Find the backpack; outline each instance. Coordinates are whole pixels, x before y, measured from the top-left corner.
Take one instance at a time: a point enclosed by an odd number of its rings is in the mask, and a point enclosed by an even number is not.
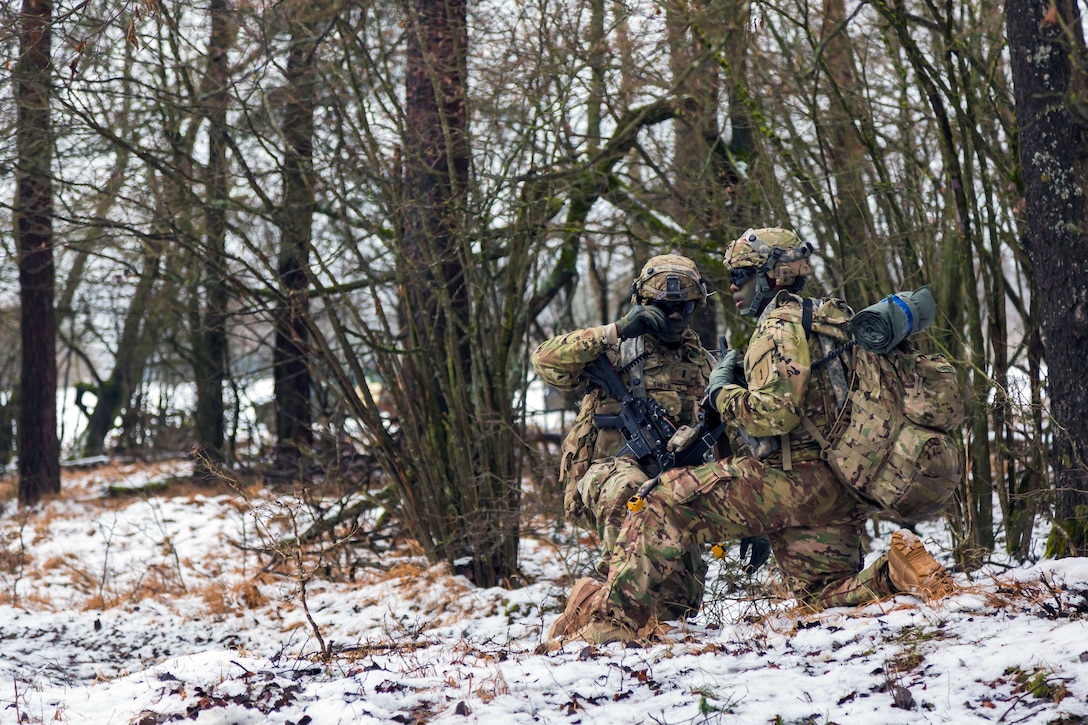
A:
[[[827,365],[839,402],[840,413],[826,438],[806,415],[801,423],[821,446],[822,455],[840,481],[863,499],[906,520],[918,521],[938,514],[961,480],[964,472],[963,454],[956,442],[965,415],[956,370],[944,356],[920,353],[907,339],[883,355],[866,349],[852,341],[834,348],[826,335],[817,334],[826,355],[813,363],[813,369]],[[811,312],[804,315],[806,335],[811,331]],[[845,389],[834,383],[836,377],[846,382]],[[848,370],[843,370],[842,357],[849,359]]]

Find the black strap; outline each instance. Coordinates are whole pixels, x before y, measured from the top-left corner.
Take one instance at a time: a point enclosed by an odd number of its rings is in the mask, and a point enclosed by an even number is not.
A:
[[[764,277],[776,266],[784,251],[776,246],[772,250],[768,257],[761,266],[758,271],[763,273]]]
[[[815,370],[821,368],[850,350],[856,345],[856,341],[851,339],[836,347],[830,346],[824,342],[825,335],[820,335],[824,356],[811,362],[811,369]],[[805,297],[802,301],[802,324],[806,337],[811,334],[813,326],[814,301]]]

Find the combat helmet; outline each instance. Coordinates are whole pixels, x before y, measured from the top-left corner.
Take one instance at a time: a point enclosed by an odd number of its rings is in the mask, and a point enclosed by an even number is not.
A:
[[[705,304],[708,294],[707,287],[694,261],[680,254],[666,254],[652,257],[644,266],[639,277],[633,282],[631,288],[633,304],[638,304],[642,301],[696,301]]]
[[[747,316],[757,316],[765,300],[769,298],[775,284],[792,292],[800,292],[807,278],[812,272],[812,267],[808,259],[814,251],[812,245],[801,240],[794,232],[783,228],[749,229],[732,243],[726,251],[723,262],[729,272],[742,269],[754,270],[756,278],[756,293],[749,308],[741,313]]]

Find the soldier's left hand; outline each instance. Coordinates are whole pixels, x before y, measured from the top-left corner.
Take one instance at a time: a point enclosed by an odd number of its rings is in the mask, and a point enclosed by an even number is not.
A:
[[[731,365],[732,373],[732,384],[740,385],[745,387],[747,386],[744,370],[744,352],[738,349],[734,349],[728,351],[722,361],[723,365]]]
[[[743,353],[739,350],[735,349],[728,351],[724,357],[717,364],[710,373],[706,390],[707,395],[710,401],[714,401],[718,392],[727,385],[743,385],[744,378],[743,367]]]

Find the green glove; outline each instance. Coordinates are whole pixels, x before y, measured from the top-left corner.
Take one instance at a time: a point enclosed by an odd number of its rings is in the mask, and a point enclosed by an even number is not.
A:
[[[718,393],[723,388],[728,385],[744,385],[743,354],[740,350],[734,349],[727,352],[724,356],[711,371],[706,389],[707,398],[713,404]]]
[[[659,335],[667,328],[667,318],[664,312],[656,307],[648,305],[635,305],[625,316],[616,321],[620,339],[630,339],[646,334]]]

